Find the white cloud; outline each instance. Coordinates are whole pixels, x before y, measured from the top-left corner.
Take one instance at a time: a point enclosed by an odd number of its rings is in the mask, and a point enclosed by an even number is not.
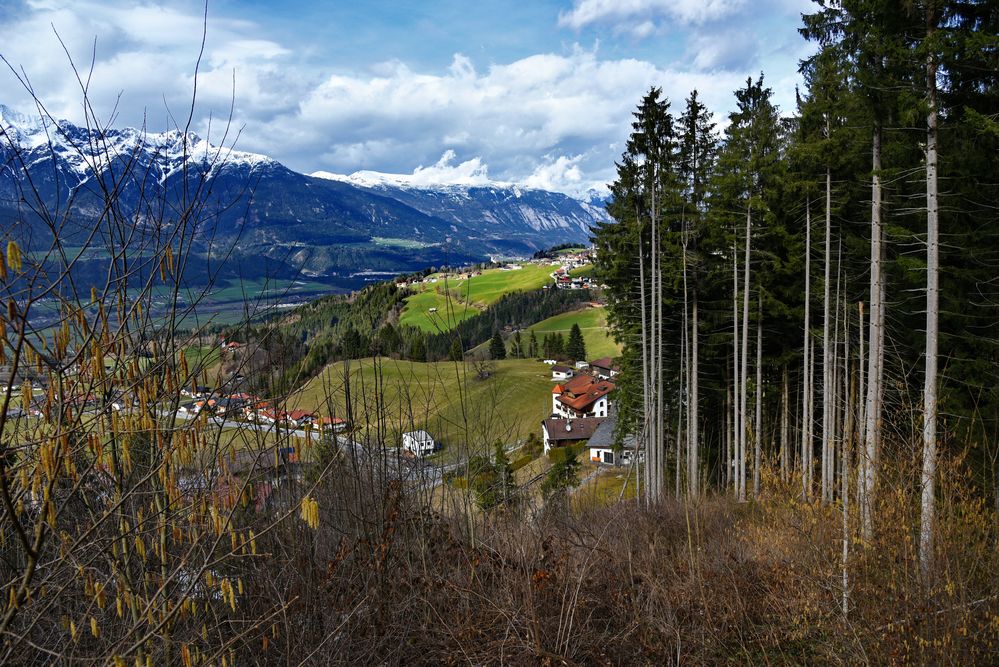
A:
[[[435,164],[428,166],[419,165],[411,174],[395,174],[363,170],[344,176],[324,171],[313,172],[313,176],[338,180],[346,180],[369,184],[376,184],[380,182],[400,183],[419,187],[423,186],[446,185],[484,186],[494,182],[489,178],[488,169],[479,156],[454,165],[456,154],[454,150],[448,149]]]
[[[171,128],[173,122],[184,124],[191,103],[195,70],[204,28],[207,32],[207,46],[199,69],[196,123],[203,131],[210,112],[226,112],[232,97],[235,74],[237,116],[253,116],[253,109],[267,105],[286,109],[291,100],[297,100],[303,84],[301,73],[282,69],[292,51],[263,35],[257,26],[244,20],[209,16],[207,24],[197,7],[186,3],[188,10],[163,4],[57,0],[28,2],[25,10],[0,18],[0,28],[4,35],[0,52],[14,68],[23,68],[51,115],[80,123],[84,120],[81,87],[74,75],[68,58],[72,59],[84,80],[89,79],[88,100],[105,122],[114,112],[116,124],[139,125],[146,121],[153,132]],[[32,110],[31,95],[9,75],[0,84],[5,104]]]
[[[742,6],[745,0],[574,0],[573,7],[570,11],[559,13],[559,25],[578,30],[591,24],[600,23],[622,24],[636,22],[637,27],[632,31],[641,37],[652,33],[650,18],[660,18],[683,24],[698,24],[725,17]]]
[[[195,128],[204,135],[213,116],[213,140],[218,138],[234,94],[234,127],[242,129],[238,149],[267,154],[297,170],[345,173],[368,170],[400,174],[419,181],[476,182],[491,178],[575,194],[610,181],[637,103],[650,86],[662,86],[678,113],[688,92],[696,87],[707,106],[722,115],[732,106],[732,91],[763,66],[774,83],[793,80],[793,65],[771,75],[765,60],[742,63],[743,54],[754,54],[752,38],[729,39],[721,46],[691,35],[683,58],[673,63],[655,63],[645,59],[600,57],[596,50],[576,46],[485,65],[460,52],[445,66],[415,66],[397,58],[345,71],[309,60],[309,46],[274,39],[266,27],[240,19],[209,17],[207,47],[199,70]],[[116,126],[147,124],[152,132],[170,128],[165,104],[182,125],[190,103],[202,25],[198,3],[176,5],[47,0],[0,19],[4,39],[0,51],[15,66],[23,65],[54,116],[82,121],[79,89],[50,26],[55,24],[73,57],[87,69],[95,35],[99,36],[91,88],[91,101],[105,119],[116,109]],[[667,21],[701,26],[739,8],[743,0],[578,0],[561,21],[570,27],[605,21],[640,37],[658,32]],[[31,112],[28,96],[0,74],[0,102]],[[793,84],[776,90],[779,104],[793,99]],[[772,3],[797,3],[803,0],[768,0]]]
[[[718,108],[742,80],[742,73],[709,75],[661,68],[640,60],[600,60],[594,52],[577,48],[567,54],[539,54],[507,64],[497,64],[478,74],[467,65],[464,56],[456,56],[451,67],[438,74],[417,73],[401,63],[372,75],[332,75],[308,93],[292,114],[283,114],[267,122],[268,131],[253,133],[280,142],[286,151],[298,154],[312,147],[323,147],[322,169],[346,174],[361,167],[403,173],[440,155],[441,149],[460,146],[464,155],[483,156],[495,176],[504,180],[540,182],[552,167],[564,165],[561,184],[578,185],[567,178],[590,181],[612,176],[615,154],[592,149],[618,142],[626,135],[634,105],[651,85],[662,85],[678,107],[691,88],[698,87],[704,100]],[[291,137],[282,130],[291,126],[299,129]],[[563,158],[545,156],[578,156],[568,165]]]

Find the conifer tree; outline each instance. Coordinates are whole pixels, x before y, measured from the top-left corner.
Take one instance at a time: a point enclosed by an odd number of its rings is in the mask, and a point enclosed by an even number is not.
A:
[[[500,333],[497,329],[492,337],[489,348],[490,357],[494,360],[502,360],[506,358],[506,346]]]
[[[451,345],[449,352],[449,359],[454,362],[462,361],[463,357],[463,353],[460,340],[458,338],[454,338]]]
[[[586,359],[586,353],[585,342],[583,338],[581,330],[578,323],[574,323],[571,328],[566,348],[566,355],[569,359],[577,361]]]

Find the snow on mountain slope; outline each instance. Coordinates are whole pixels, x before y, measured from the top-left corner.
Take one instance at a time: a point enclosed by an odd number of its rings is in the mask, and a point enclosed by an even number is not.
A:
[[[150,202],[181,200],[192,190],[212,199],[204,209],[206,220],[198,224],[199,238],[229,240],[247,255],[257,253],[303,265],[316,274],[335,274],[348,269],[409,270],[447,261],[469,261],[494,255],[522,255],[563,242],[587,242],[592,224],[607,218],[602,208],[559,193],[491,181],[484,166],[474,159],[453,167],[437,164],[407,176],[363,172],[347,177],[323,173],[307,176],[293,171],[267,156],[219,147],[194,134],[175,131],[152,133],[130,128],[82,128],[66,122],[22,114],[0,105],[0,219],[17,219],[25,192],[42,201],[41,209],[63,206],[83,238],[105,208],[106,185],[113,184],[121,213],[142,219]],[[27,219],[25,225],[35,224],[35,239],[44,239],[45,224]],[[423,251],[403,250],[397,241],[418,241]],[[31,188],[25,188],[24,170],[31,179]]]
[[[512,183],[488,180],[484,171],[472,171],[456,179],[452,177],[448,182],[433,182],[418,168],[413,175],[392,174],[364,171],[348,175],[314,172],[313,177],[348,183],[394,198],[430,215],[479,227],[483,232],[514,234],[528,231],[569,235],[565,240],[587,241],[592,224],[610,219],[604,209],[587,201],[582,201],[561,193],[525,187]]]
[[[261,165],[276,164],[272,159],[262,155],[216,146],[194,133],[175,130],[159,133],[150,133],[132,128],[84,128],[63,120],[54,122],[50,119],[20,113],[0,104],[0,135],[6,139],[3,144],[16,147],[25,153],[28,164],[54,157],[70,168],[73,173],[82,180],[93,177],[117,160],[138,159],[141,164],[158,166],[160,180],[164,180],[185,164],[195,163],[253,168]]]

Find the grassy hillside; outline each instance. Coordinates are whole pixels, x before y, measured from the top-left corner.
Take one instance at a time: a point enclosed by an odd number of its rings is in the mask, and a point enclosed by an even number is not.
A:
[[[400,317],[400,324],[415,327],[427,332],[441,332],[450,330],[462,321],[480,313],[481,309],[461,301],[458,288],[448,283],[448,289],[452,294],[450,305],[445,294],[444,282],[435,284],[423,285],[425,289],[406,299],[406,305]],[[431,308],[436,308],[437,312],[429,312]]]
[[[607,356],[614,357],[620,353],[620,347],[612,338],[606,320],[606,308],[586,308],[565,313],[549,318],[530,327],[540,341],[546,335],[550,333],[562,333],[566,339],[573,324],[578,324],[583,334],[588,360]]]
[[[400,319],[400,324],[416,327],[428,332],[437,332],[449,330],[463,320],[473,316],[497,301],[504,295],[512,292],[535,290],[552,281],[550,275],[555,267],[548,265],[525,264],[518,270],[488,269],[478,276],[463,280],[450,280],[446,282],[441,278],[435,283],[422,283],[412,287],[417,293],[408,298]],[[436,313],[428,312],[430,308],[438,308]],[[450,309],[447,301],[450,293]]]
[[[398,443],[400,432],[424,428],[446,447],[441,456],[447,460],[467,447],[471,451],[483,451],[498,440],[508,444],[525,437],[532,431],[540,434],[540,421],[550,413],[552,386],[549,367],[532,360],[508,360],[497,362],[492,377],[480,381],[471,366],[449,362],[421,363],[380,358],[376,360],[369,358],[350,362],[349,389],[353,421],[365,434],[364,424],[370,425],[367,434],[374,435],[374,426],[380,415],[387,433],[386,440],[392,444]],[[343,362],[329,366],[288,400],[289,407],[315,410],[325,415],[347,416],[347,381]],[[375,399],[380,393],[384,398],[380,403]]]

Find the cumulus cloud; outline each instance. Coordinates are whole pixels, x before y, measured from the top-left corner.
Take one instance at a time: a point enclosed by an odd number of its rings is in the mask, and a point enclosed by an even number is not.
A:
[[[338,180],[348,180],[363,183],[374,183],[385,182],[406,184],[420,187],[440,185],[483,186],[496,182],[489,178],[487,165],[483,162],[481,157],[476,157],[454,164],[457,156],[454,150],[448,149],[437,162],[430,166],[419,165],[412,173],[399,174],[362,170],[346,176],[320,170],[311,175]]]
[[[683,24],[699,24],[728,16],[744,4],[744,0],[574,0],[572,9],[559,14],[559,25],[577,30],[592,24],[605,22],[618,25],[631,23],[637,27],[632,31],[641,37],[651,33],[651,18],[665,19]]]
[[[720,106],[741,82],[742,75],[723,73],[704,77],[693,72],[660,68],[641,60],[600,60],[594,52],[578,48],[567,54],[539,54],[476,72],[467,65],[465,56],[455,56],[452,66],[438,73],[418,73],[401,63],[379,68],[377,75],[340,74],[329,77],[309,92],[293,113],[280,115],[267,123],[268,131],[256,133],[282,142],[286,151],[298,153],[317,146],[323,147],[321,169],[346,174],[361,167],[403,174],[439,156],[442,148],[454,148],[459,139],[463,155],[482,157],[496,178],[566,189],[612,177],[617,150],[593,150],[594,146],[611,146],[625,137],[635,103],[651,85],[661,85],[678,106],[691,89],[698,86],[703,99]],[[294,126],[300,130],[290,138],[280,130]],[[562,168],[560,179],[553,178],[555,168]],[[434,167],[455,168],[447,161]]]
[[[147,124],[151,131],[161,131],[186,122],[203,31],[207,30],[207,42],[198,77],[198,102],[194,118],[200,130],[208,130],[207,116],[227,112],[235,92],[237,117],[252,115],[252,109],[267,106],[286,109],[296,102],[303,83],[299,72],[283,70],[292,50],[262,35],[258,27],[244,20],[209,16],[208,21],[193,7],[80,0],[32,0],[0,19],[4,39],[0,52],[15,68],[22,66],[49,113],[78,123],[85,120],[81,89],[71,69],[69,58],[89,82],[88,99],[103,121],[136,125]],[[33,111],[32,99],[25,88],[8,76],[1,87],[5,103]]]

